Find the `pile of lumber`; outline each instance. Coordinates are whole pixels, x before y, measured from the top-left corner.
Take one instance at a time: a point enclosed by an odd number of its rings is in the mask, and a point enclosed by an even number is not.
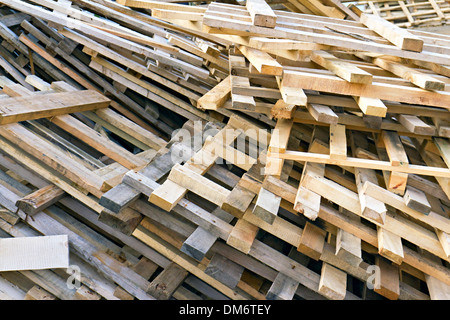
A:
[[[352,10],[339,1],[277,1],[247,0],[245,4],[211,2],[195,5],[140,0],[0,1],[0,35],[3,40],[0,49],[0,88],[0,238],[68,235],[70,266],[0,271],[0,299],[153,299],[200,300],[250,299],[257,300],[450,299],[450,98],[449,94],[450,36],[401,28],[378,15]]]
[[[358,1],[352,4],[365,13],[374,14],[383,18],[401,27],[408,27],[419,28],[444,25],[446,25],[450,17],[450,4],[446,1],[432,0],[410,1],[392,1],[378,0],[376,1]]]

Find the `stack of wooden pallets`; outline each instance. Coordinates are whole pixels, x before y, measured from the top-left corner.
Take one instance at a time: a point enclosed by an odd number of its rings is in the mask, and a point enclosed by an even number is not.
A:
[[[424,1],[359,1],[352,4],[364,12],[377,15],[401,27],[412,27],[416,28],[446,25],[449,18],[450,7],[447,1],[426,0]]]
[[[288,10],[274,10],[280,3],[249,0],[243,5],[211,2],[205,5],[183,5],[164,2],[131,0],[19,1],[3,0],[0,18],[2,85],[0,129],[0,237],[68,234],[70,253],[70,269],[0,271],[0,297],[7,299],[286,299],[450,299],[450,140],[449,93],[450,37],[403,29],[375,15],[353,12],[339,2],[310,2],[309,11],[299,9],[302,1],[285,3]]]

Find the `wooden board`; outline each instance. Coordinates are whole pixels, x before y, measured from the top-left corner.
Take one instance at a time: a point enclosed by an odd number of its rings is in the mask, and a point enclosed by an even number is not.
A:
[[[86,90],[80,92],[52,93],[30,97],[14,97],[2,99],[2,104],[0,108],[0,124],[4,124],[49,117],[70,113],[109,107],[110,100],[97,92],[92,90]]]
[[[276,19],[277,19],[275,14],[269,5],[263,0],[250,0],[246,2],[246,7],[249,13],[252,18],[252,23],[256,26],[258,26],[270,28],[274,28],[276,24]]]
[[[404,50],[408,50],[417,52],[421,52],[423,48],[423,40],[418,37],[411,34],[406,30],[392,24],[381,18],[374,15],[367,14],[363,13],[360,17],[361,23],[365,24],[369,29],[373,30],[394,44],[398,47]]]

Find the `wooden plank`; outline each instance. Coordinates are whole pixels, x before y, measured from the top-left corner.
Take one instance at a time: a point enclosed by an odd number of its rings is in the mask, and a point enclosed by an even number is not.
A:
[[[447,166],[443,159],[436,155],[428,151],[423,149],[423,148],[418,142],[413,139],[413,142],[417,149],[420,150],[421,157],[428,166],[435,166],[439,167],[444,168]],[[443,177],[436,176],[436,179],[442,190],[447,196],[449,199],[450,197],[450,179]]]
[[[347,277],[346,273],[326,263],[323,263],[321,273],[318,292],[322,294],[328,298],[334,300],[343,300],[346,295]]]
[[[375,116],[363,114],[362,120],[366,127],[370,129],[381,130],[382,124],[383,126],[383,121],[382,117]]]
[[[250,82],[248,78],[244,77],[231,75],[231,80],[230,78],[231,86],[231,92],[232,106],[235,110],[241,108],[246,109],[253,110],[256,106],[254,98],[252,95],[245,95],[234,92],[233,88],[239,88],[237,87],[245,88],[245,93],[250,86]],[[246,66],[245,58],[243,56],[231,55],[229,57],[230,70],[232,70],[236,67]],[[233,71],[230,71],[232,75]]]
[[[431,210],[431,206],[424,192],[420,190],[410,186],[407,186],[406,189],[405,193],[403,197],[406,205],[410,208],[417,211],[421,212],[424,214],[429,214]]]
[[[243,219],[239,219],[234,226],[227,239],[226,243],[232,247],[247,254],[250,252],[252,245],[254,241],[259,228],[251,223]]]
[[[150,202],[167,211],[170,212],[177,203],[183,198],[187,191],[187,189],[180,186],[176,183],[170,180],[166,180],[162,185],[158,187],[158,189],[154,191],[149,194],[149,200]]]
[[[120,184],[114,187],[103,194],[99,201],[99,205],[100,204],[113,212],[118,213],[125,207],[135,200],[139,197],[141,193],[133,188],[124,183],[120,183]]]
[[[323,177],[325,174],[325,166],[321,164],[311,163],[305,163],[296,196],[294,204],[294,209],[302,213],[308,218],[314,221],[318,215],[321,203],[321,196],[314,192],[303,186],[303,180],[306,175],[314,175]],[[316,127],[312,135],[311,141],[308,152],[329,153],[329,149],[321,139],[320,134],[321,131]]]
[[[14,97],[2,99],[2,105],[0,108],[0,124],[4,124],[55,116],[63,114],[91,110],[108,107],[110,100],[95,91],[89,90],[84,90],[79,92],[55,93],[50,93],[43,95],[24,97]]]
[[[209,110],[216,110],[222,107],[225,102],[231,97],[231,76],[228,76],[220,82],[207,93],[200,98],[199,98],[197,102],[197,106],[202,109]]]
[[[268,54],[266,52],[249,47],[240,45],[238,47],[241,52],[248,60],[261,74],[265,74],[277,76],[281,76],[283,73],[283,68],[281,64],[280,64],[273,58]]]
[[[449,139],[437,138],[432,139],[438,148],[441,156],[444,161],[449,169],[450,167],[450,144],[448,140]]]
[[[188,190],[169,180],[166,180],[158,189],[152,192],[149,198],[149,201],[168,211],[170,211],[184,196]],[[184,165],[200,174],[205,174],[218,158],[218,156],[213,154],[207,150],[201,149]],[[233,130],[231,138],[229,134],[225,134],[230,127],[226,127],[216,134],[217,139],[223,143],[224,139],[227,139],[226,143],[232,143],[239,133]],[[236,117],[231,117],[228,123],[236,123],[236,129],[244,123]],[[227,195],[230,191],[226,190],[224,198],[223,195],[219,195],[220,201],[225,200]],[[208,183],[212,183],[208,179]],[[232,138],[231,141],[228,139]]]
[[[283,77],[283,84],[288,87],[295,88],[300,88],[304,90],[315,90],[344,95],[356,96],[372,98],[377,98],[382,100],[395,101],[406,103],[433,106],[444,108],[448,108],[448,102],[443,102],[450,97],[446,92],[437,92],[421,89],[423,88],[401,86],[401,85],[382,83],[373,81],[372,84],[356,84],[348,82],[333,75],[325,74],[312,74],[307,72],[290,70],[284,70]]]
[[[127,235],[131,235],[132,233],[137,227],[143,218],[143,215],[138,212],[130,207],[126,207],[121,210],[117,213],[111,211],[105,208],[98,216],[98,220],[107,225]]]
[[[427,135],[434,135],[436,132],[436,128],[427,124],[417,116],[411,115],[400,114],[398,117],[399,122],[407,129],[411,132],[418,134]]]
[[[378,249],[378,253],[382,256],[390,260],[398,265],[401,265],[404,258],[404,254],[402,242],[400,237],[393,233],[383,228],[384,227],[377,226]]]
[[[397,300],[399,296],[400,292],[399,281],[399,271],[398,267],[389,263],[380,257],[376,257],[375,260],[376,264],[379,268],[379,284],[375,285],[374,291],[382,295],[391,300]]]
[[[403,198],[400,196],[388,191],[387,190],[368,181],[366,181],[363,187],[364,192],[381,201],[409,215],[415,219],[422,221],[434,227],[442,230],[447,232],[450,231],[450,225],[448,219],[432,211],[427,215],[412,209],[407,206],[404,202]]]
[[[130,135],[144,144],[156,150],[158,150],[167,143],[165,140],[149,131],[132,121],[116,112],[110,108],[95,110],[95,114],[106,122],[114,126],[120,130]]]
[[[250,22],[231,19],[223,18],[211,11],[207,11],[204,16],[203,24],[209,27],[208,32],[221,36],[220,34],[234,34],[240,36],[264,36],[286,38],[293,40],[314,42],[319,44],[330,45],[341,47],[345,47],[349,49],[360,50],[363,46],[366,51],[373,52],[413,59],[424,60],[446,64],[445,59],[441,60],[444,56],[433,52],[434,60],[430,57],[428,52],[416,52],[404,50],[386,43],[371,42],[341,35],[335,32],[328,32],[325,34],[320,34],[317,29],[317,24],[315,29],[299,30],[291,29],[283,27],[272,29],[254,26]],[[295,23],[299,23],[299,19],[294,19]],[[320,27],[323,27],[323,21],[320,21]],[[341,23],[341,19],[335,26]],[[351,31],[356,31],[352,27]],[[279,16],[280,11],[276,12]]]
[[[182,283],[188,275],[188,271],[176,264],[177,263],[172,262],[169,266],[162,271],[150,284],[148,288],[147,292],[156,298],[160,300],[169,300],[175,291]]]
[[[382,172],[385,184],[387,190],[399,195],[403,196],[405,191],[407,182],[409,177],[407,173],[401,172],[392,171],[384,170]],[[389,157],[384,145],[384,142],[378,138],[377,142],[375,145],[378,156],[376,159],[379,159],[383,161],[389,161]],[[377,139],[375,136],[374,139]]]
[[[195,12],[183,12],[171,10],[167,10],[154,8],[152,10],[152,16],[156,18],[159,18],[163,20],[169,18],[173,19],[177,19],[193,21],[201,21],[203,17],[203,13]]]
[[[450,121],[447,121],[443,119],[433,118],[432,119],[432,120],[436,128],[438,137],[439,136],[442,137],[450,138]]]
[[[321,228],[316,226],[310,222],[306,222],[305,226],[303,230],[297,250],[302,253],[308,256],[317,261],[319,260],[322,254],[325,241],[326,231]]]
[[[346,129],[344,125],[336,124],[330,124],[330,159],[347,159],[347,146]]]
[[[319,213],[321,200],[321,196],[313,192],[306,188],[299,186],[296,195],[294,203],[294,210],[301,213],[310,219],[314,221],[317,217]]]
[[[226,198],[222,204],[221,208],[227,212],[238,218],[242,218],[244,214],[249,207],[256,195],[256,194],[249,190],[243,187],[238,183],[231,191]]]
[[[370,14],[362,13],[360,17],[360,22],[367,26],[370,29],[374,31],[398,47],[403,50],[407,50],[417,52],[421,52],[423,48],[424,41],[420,38],[401,28],[393,24],[382,18]]]
[[[28,291],[27,292],[23,300],[57,300],[57,297],[56,297],[42,288],[38,287],[40,286],[35,285]]]
[[[17,160],[19,165],[25,167],[31,169],[44,179],[53,183],[58,186],[69,194],[73,196],[93,210],[98,213],[99,213],[103,210],[103,206],[99,205],[97,201],[95,201],[89,197],[81,191],[76,187],[69,183],[64,179],[55,174],[55,172],[50,171],[39,162],[35,160],[25,152],[20,150],[16,147],[11,145],[2,138],[0,141],[0,147],[2,151],[14,159],[21,159]],[[15,212],[16,208],[9,211]],[[45,185],[48,183],[42,183]]]
[[[53,236],[23,237],[11,238],[6,238],[0,239],[1,252],[0,267],[0,271],[38,270],[42,269],[63,268],[69,268],[69,256],[68,239],[67,235],[55,235]]]
[[[344,230],[339,228],[337,232],[336,239],[336,255],[347,262],[353,266],[359,266],[362,261],[361,244],[361,239],[348,232]]]
[[[280,77],[277,77],[277,80],[279,88],[283,101],[288,104],[300,106],[306,106],[307,104],[307,97],[305,93],[301,88],[291,87],[287,86]]]
[[[144,166],[146,162],[122,147],[108,139],[104,137],[99,133],[93,129],[82,123],[70,115],[62,115],[57,117],[52,118],[51,121],[63,129],[77,137],[81,140],[129,169],[138,168]]]
[[[272,108],[270,112],[272,118],[277,119],[290,119],[294,116],[293,115],[297,108],[297,106],[292,104],[287,104],[284,100],[280,99],[279,99]]]
[[[282,153],[286,151],[288,142],[292,128],[293,124],[293,120],[289,119],[279,119],[276,124],[271,137],[268,150],[271,152]]]
[[[205,270],[205,273],[224,284],[233,289],[236,288],[241,278],[244,271],[244,267],[230,260],[216,252],[211,259],[208,265]]]
[[[365,115],[367,115],[379,117],[385,117],[387,112],[387,108],[383,102],[380,99],[376,98],[360,97],[356,96],[354,97],[353,97],[361,110]]]
[[[169,151],[164,153],[163,151],[152,159],[148,165],[139,171],[139,174],[154,181],[158,181],[170,171],[174,163],[180,163],[186,160],[191,149],[182,143],[175,142],[171,145]],[[100,199],[99,203],[114,212],[118,212],[123,208],[133,202],[141,193],[140,191],[135,189],[134,187],[127,184],[127,174],[125,174],[122,183],[120,184],[116,186],[104,194]],[[120,197],[115,195],[120,192]],[[117,187],[120,190],[114,191]],[[125,184],[121,188],[121,184]]]
[[[217,240],[217,237],[201,227],[197,227],[193,233],[184,241],[180,251],[185,253],[198,261],[202,261],[207,253],[213,245]]]
[[[392,166],[389,161],[372,160],[366,159],[347,157],[347,159],[332,159],[327,155],[322,154],[297,151],[287,151],[284,153],[268,153],[268,158],[272,157],[289,160],[313,162],[324,164],[331,164],[348,167],[359,167],[380,170],[386,170],[394,172],[399,172],[433,176],[437,177],[450,178],[450,170],[447,168],[428,166],[414,165],[411,164],[407,166]]]
[[[269,289],[266,295],[267,300],[288,300],[288,301],[293,299],[297,289],[300,283],[294,280],[280,272],[277,275]]]
[[[244,152],[238,149],[244,149],[239,144],[243,141],[238,139],[238,146],[239,147],[235,148],[229,145],[224,145],[221,141],[213,140],[212,137],[207,137],[205,141],[203,146],[204,150],[226,161],[227,164],[232,164],[246,171],[250,170],[250,169],[257,161],[256,159],[248,155]]]
[[[247,0],[246,3],[246,7],[252,19],[253,25],[263,27],[270,28],[274,28],[276,25],[277,16],[276,15],[268,4],[263,0]]]
[[[329,53],[325,51],[313,51],[311,56],[311,60],[324,68],[329,70],[341,78],[349,82],[353,83],[368,84],[372,83],[372,74],[369,73],[359,68],[353,64],[343,61]]]
[[[281,197],[277,196],[263,188],[261,188],[259,193],[254,207],[252,213],[256,216],[260,218],[270,224],[273,224],[275,218],[278,214],[279,207],[281,202]]]
[[[325,220],[356,235],[365,241],[377,247],[377,233],[372,229],[369,230],[364,224],[348,219],[348,217],[343,215],[337,211],[327,206],[321,205],[320,217]],[[412,265],[425,272],[437,275],[444,271],[445,274],[447,271],[428,260],[421,260],[424,258],[417,254],[417,252],[413,251],[407,247],[403,246],[405,258],[405,262]],[[284,183],[285,187],[285,193],[283,198],[291,202],[293,201],[295,195],[296,189],[292,187],[288,184]],[[446,282],[448,277],[442,274],[438,277],[443,281]],[[433,266],[434,272],[427,268]],[[387,216],[388,221],[391,220],[391,216]],[[395,223],[394,221],[393,221],[388,224]],[[354,228],[357,224],[358,228]],[[346,202],[341,203],[345,204]]]
[[[430,296],[432,300],[449,300],[450,298],[450,286],[442,282],[431,276],[427,275],[425,275],[426,280],[428,289],[430,293]]]
[[[191,170],[185,166],[179,164],[175,164],[170,173],[168,177],[168,180],[172,181],[182,187],[187,189],[192,192],[197,194],[204,198],[221,207],[226,199],[230,192],[229,190],[215,183],[201,175]]]
[[[185,8],[185,6],[180,4],[163,2],[147,0],[119,0],[118,3],[122,5],[134,8],[153,9],[153,8],[162,9],[182,10],[182,11],[202,13],[205,9],[194,6]]]
[[[143,278],[148,279],[156,272],[159,266],[144,256],[133,266],[133,270],[138,274],[142,276]]]
[[[313,103],[309,103],[306,105],[307,109],[311,115],[316,121],[326,123],[333,124],[337,124],[339,119],[338,114],[337,116],[330,107],[325,105],[317,104]]]
[[[380,223],[380,224],[384,224],[387,209],[384,203],[368,195],[363,192],[363,186],[366,181],[370,181],[375,184],[378,184],[378,181],[375,170],[360,168],[355,168],[354,172],[357,191],[360,200],[361,208],[362,215]],[[368,142],[366,138],[360,134],[356,132],[352,132],[350,139],[351,147],[353,156],[357,156],[358,150],[364,150],[368,148]]]
[[[411,25],[415,23],[415,21],[411,13],[407,7],[404,1],[398,1],[398,3],[400,6],[407,19],[410,24],[408,25]]]
[[[388,154],[390,162],[392,166],[407,166],[409,162],[408,157],[401,141],[397,133],[392,131],[383,131],[381,137],[382,138]]]
[[[372,59],[372,62],[385,70],[391,72],[399,77],[407,80],[421,88],[428,90],[433,90],[440,91],[445,90],[445,82],[439,80],[434,77],[401,64],[381,58]]]
[[[423,248],[427,247],[430,252],[432,251],[439,256],[444,256],[442,248],[436,246],[439,242],[435,234],[417,224],[401,218],[397,216],[393,217],[387,213],[385,223],[381,226],[403,238],[418,245]],[[361,217],[359,198],[356,193],[354,193],[347,189],[331,181],[323,179],[309,177],[304,179],[307,182],[306,187],[335,203],[356,214]],[[370,221],[378,225],[379,225],[376,221]],[[441,223],[438,228],[443,228]],[[309,180],[313,181],[310,184]],[[429,217],[419,214],[424,217]],[[371,183],[366,183],[366,185]]]
[[[74,70],[51,55],[43,48],[35,43],[22,33],[19,37],[19,40],[32,50],[39,54],[41,56],[47,61],[53,65],[82,86],[84,88],[92,90],[99,90],[92,83],[84,78],[80,75]]]
[[[443,249],[447,256],[448,257],[450,258],[450,234],[438,229],[435,229],[438,237]]]
[[[184,242],[180,250],[198,261],[201,261],[209,251],[217,240],[218,237],[200,226],[198,226]],[[229,223],[235,218],[223,210],[217,208],[211,213],[228,223]]]
[[[74,295],[77,299],[78,300],[100,300],[102,297],[94,291],[91,290],[87,287],[83,285],[79,288],[78,288]]]
[[[18,200],[16,203],[17,207],[29,215],[33,215],[41,211],[60,200],[66,193],[58,187],[54,185],[49,185],[39,189]]]
[[[16,214],[13,212],[12,212],[9,210],[3,208],[1,209],[0,210],[0,218],[4,220],[10,224],[13,225],[17,224],[20,220],[20,217]]]
[[[39,137],[18,123],[14,123],[0,126],[0,134],[16,145],[20,145],[22,148],[25,147],[29,153],[54,169],[84,189],[95,195],[99,196],[102,192],[107,191],[110,187],[105,181],[98,176],[94,175],[91,171],[73,160],[68,156],[60,151],[52,147],[50,143]]]

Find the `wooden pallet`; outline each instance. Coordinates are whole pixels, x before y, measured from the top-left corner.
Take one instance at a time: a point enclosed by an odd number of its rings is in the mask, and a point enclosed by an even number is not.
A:
[[[400,1],[362,1],[357,3],[363,6],[362,11],[372,14],[375,14],[401,27],[422,27],[444,25],[446,24],[449,17],[450,8],[447,2],[443,1],[427,0],[429,1],[414,1],[410,2]]]

